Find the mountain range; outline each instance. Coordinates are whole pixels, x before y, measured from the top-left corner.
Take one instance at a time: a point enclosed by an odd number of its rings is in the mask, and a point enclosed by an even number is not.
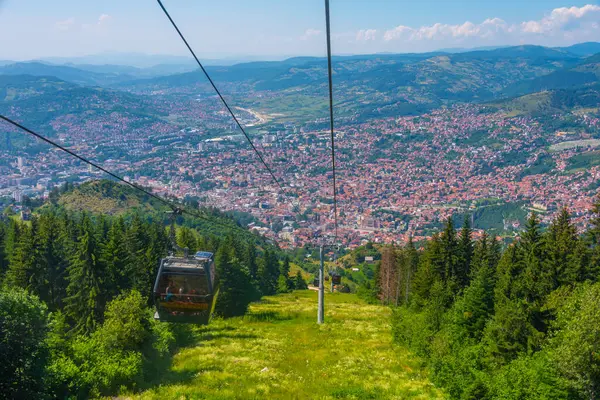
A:
[[[524,102],[513,99],[535,93],[552,91],[552,102],[559,108],[579,103],[573,100],[574,93],[584,94],[586,104],[596,97],[600,72],[600,43],[582,43],[570,47],[556,48],[528,45],[451,53],[447,52],[337,56],[333,59],[336,114],[341,117],[347,116],[360,117],[414,114],[457,102],[491,103],[500,108],[503,102],[511,102],[508,108]],[[202,94],[213,95],[212,90],[201,73],[190,66],[172,64],[141,68],[118,65],[56,65],[38,62],[23,62],[0,66],[0,105],[19,101],[33,91],[36,84],[41,91],[48,91],[49,79],[23,79],[24,76],[57,78],[65,83],[52,83],[62,91],[76,91],[81,94],[81,87],[103,87],[102,95],[143,97],[157,93],[176,93],[192,96]],[[303,103],[296,107],[312,110],[326,99],[327,74],[326,59],[317,57],[295,57],[280,61],[259,61],[226,66],[208,66],[207,70],[225,93],[233,97],[237,104],[243,106],[257,106],[264,112],[277,113],[284,104]],[[29,84],[29,90],[24,92],[13,86],[12,81]],[[307,119],[315,119],[307,112]],[[129,104],[127,99],[119,104]],[[298,102],[299,98],[309,101]]]

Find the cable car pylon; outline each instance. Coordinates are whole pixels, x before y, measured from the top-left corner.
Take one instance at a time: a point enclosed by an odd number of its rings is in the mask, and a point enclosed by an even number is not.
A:
[[[319,279],[318,302],[318,313],[317,324],[324,324],[324,247],[321,242],[320,249],[320,258]]]

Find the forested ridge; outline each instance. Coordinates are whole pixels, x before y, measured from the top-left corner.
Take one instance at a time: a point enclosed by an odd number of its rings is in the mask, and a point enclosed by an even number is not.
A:
[[[432,380],[444,388],[451,398],[470,399],[597,399],[600,395],[600,235],[600,204],[595,204],[591,228],[580,235],[571,223],[568,210],[564,208],[549,226],[542,228],[535,214],[531,214],[521,237],[506,246],[497,238],[484,233],[475,240],[467,218],[460,230],[456,230],[450,217],[445,228],[418,250],[412,242],[404,246],[384,246],[380,249],[381,261],[376,267],[375,283],[372,290],[362,291],[365,295],[392,306],[394,310],[392,323],[395,342],[411,349],[424,359],[432,374]]]
[[[176,348],[189,339],[189,328],[154,321],[151,292],[160,260],[172,250],[168,232],[168,221],[162,211],[141,209],[113,216],[70,210],[61,203],[61,193],[54,193],[48,203],[35,210],[30,220],[22,221],[8,209],[0,220],[0,350],[4,360],[0,368],[0,398],[57,398],[114,395],[126,390],[142,389],[157,381],[170,365],[170,358]],[[289,263],[277,248],[231,222],[232,229],[216,222],[228,219],[222,216],[200,220],[179,217],[176,236],[177,244],[192,251],[201,250],[214,252],[221,288],[215,314],[224,318],[245,314],[249,303],[262,297],[306,285],[302,278],[294,279],[289,276]],[[104,182],[100,184],[118,197],[129,192],[118,184]],[[64,194],[73,193],[68,187]],[[201,228],[210,225],[210,231]]]

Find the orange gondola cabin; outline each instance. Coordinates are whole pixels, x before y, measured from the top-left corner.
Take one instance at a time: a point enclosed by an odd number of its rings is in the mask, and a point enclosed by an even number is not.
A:
[[[154,297],[156,309],[155,318],[161,321],[203,324],[208,324],[214,311],[218,292],[218,282],[215,271],[213,253],[207,252],[198,252],[192,257],[181,257],[169,256],[162,260],[154,287]]]

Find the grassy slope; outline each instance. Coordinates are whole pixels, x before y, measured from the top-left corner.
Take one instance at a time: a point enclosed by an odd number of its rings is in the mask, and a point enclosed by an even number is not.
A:
[[[162,212],[168,210],[166,206],[158,201],[123,184],[116,183],[106,180],[89,181],[75,188],[72,191],[62,194],[59,200],[59,205],[70,211],[84,211],[94,213],[113,215],[120,215],[135,209],[147,211],[157,211]]]
[[[261,302],[252,305],[248,316],[225,321],[217,320],[209,326],[197,328],[197,345],[182,350],[175,357],[172,368],[162,385],[136,396],[142,399],[367,399],[443,398],[443,394],[431,384],[419,366],[419,361],[403,349],[392,345],[389,321],[390,310],[382,306],[367,305],[351,294],[326,295],[326,324],[319,326],[315,323],[317,294],[313,291],[302,291],[291,294],[268,297]]]

